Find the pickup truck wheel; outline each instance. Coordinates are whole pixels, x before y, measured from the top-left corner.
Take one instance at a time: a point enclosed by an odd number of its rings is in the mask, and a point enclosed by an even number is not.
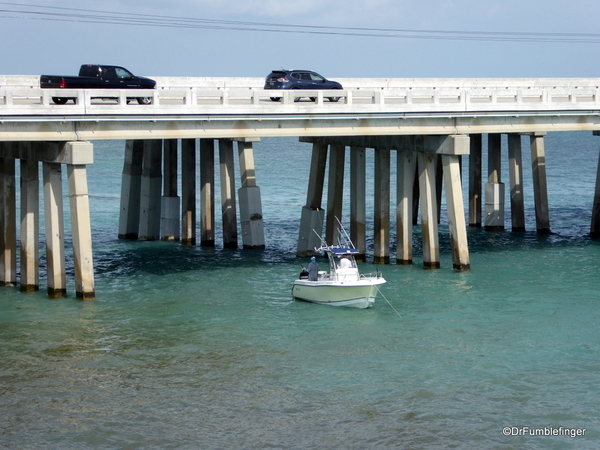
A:
[[[52,97],[52,99],[55,104],[62,105],[66,104],[69,99],[68,98]]]
[[[136,99],[140,105],[148,105],[152,104],[153,97],[141,97]]]

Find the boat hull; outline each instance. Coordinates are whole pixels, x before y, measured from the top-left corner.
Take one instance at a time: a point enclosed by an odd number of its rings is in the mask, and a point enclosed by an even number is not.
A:
[[[335,306],[353,307],[362,309],[367,308],[373,305],[378,291],[378,285],[386,283],[383,278],[373,278],[372,280],[364,279],[351,283],[340,283],[325,281],[321,281],[313,282],[305,280],[295,280],[292,290],[292,295],[296,299],[313,303],[324,304]]]

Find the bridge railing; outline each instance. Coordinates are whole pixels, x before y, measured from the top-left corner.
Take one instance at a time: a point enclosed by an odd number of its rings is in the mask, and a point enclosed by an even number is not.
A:
[[[357,89],[335,90],[266,90],[259,88],[164,88],[153,90],[87,90],[15,88],[0,88],[0,116],[23,115],[87,115],[120,114],[151,115],[170,114],[200,115],[213,114],[352,113],[396,113],[407,114],[425,112],[467,113],[472,112],[580,111],[600,109],[600,89],[596,87],[533,87],[421,88]],[[150,96],[153,100],[151,105],[139,104],[134,100]],[[63,105],[53,103],[55,97],[72,99]]]

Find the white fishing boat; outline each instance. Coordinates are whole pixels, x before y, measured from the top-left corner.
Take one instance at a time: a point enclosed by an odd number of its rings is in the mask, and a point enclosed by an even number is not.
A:
[[[329,271],[319,271],[315,281],[309,279],[309,272],[304,268],[298,279],[293,282],[292,295],[296,299],[314,303],[359,308],[367,308],[373,305],[377,294],[379,290],[378,286],[386,283],[380,272],[366,275],[360,274],[355,257],[359,252],[349,242],[350,246],[330,246],[324,245],[315,250],[323,253],[327,256],[329,264]]]

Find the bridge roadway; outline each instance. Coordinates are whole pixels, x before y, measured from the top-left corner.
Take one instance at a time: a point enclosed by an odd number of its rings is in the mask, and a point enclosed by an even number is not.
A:
[[[34,86],[35,79],[16,80],[0,77],[0,141],[137,139],[210,138],[255,138],[277,136],[359,136],[498,133],[522,133],[600,129],[600,79],[441,79],[427,80],[406,79],[340,80],[347,89],[342,91],[303,91],[304,99],[294,102],[298,91],[266,91],[261,88],[262,79],[176,78],[157,78],[159,88],[153,91],[153,105],[127,104],[126,97],[147,96],[149,91],[65,90],[43,90]],[[75,104],[55,105],[50,98],[54,96],[71,96],[77,99]],[[115,101],[98,101],[95,96],[115,96]],[[342,97],[338,102],[328,102],[328,96]],[[280,97],[281,101],[273,102],[270,97]],[[317,100],[313,103],[305,97],[313,97]]]
[[[313,145],[307,200],[301,214],[297,255],[308,255],[320,244],[313,230],[326,228],[326,241],[335,240],[335,224],[342,211],[345,148],[350,147],[350,232],[353,242],[364,255],[366,211],[365,148],[375,148],[374,262],[389,263],[390,191],[390,151],[397,151],[396,264],[412,264],[412,230],[417,203],[421,211],[424,268],[439,268],[439,252],[437,223],[441,173],[443,179],[455,270],[470,269],[460,167],[461,156],[469,156],[469,226],[482,226],[482,134],[488,134],[488,177],[485,186],[485,228],[504,229],[504,184],[501,179],[501,134],[508,134],[511,216],[513,231],[524,230],[521,136],[530,136],[537,231],[546,233],[550,228],[545,169],[544,134],[553,131],[600,131],[600,79],[338,79],[346,89],[334,91],[263,91],[263,78],[157,78],[158,90],[39,90],[39,77],[0,76],[0,193],[3,200],[0,212],[0,284],[17,284],[15,160],[20,159],[21,213],[20,287],[23,291],[39,289],[39,162],[43,167],[43,174],[49,297],[66,296],[61,183],[61,165],[67,166],[77,298],[94,299],[93,264],[86,167],[93,162],[93,140],[126,140],[119,231],[119,237],[143,239],[176,239],[188,244],[195,243],[196,217],[196,138],[200,138],[201,245],[214,245],[214,193],[215,139],[219,147],[223,235],[224,247],[237,247],[236,197],[233,170],[233,141],[238,141],[240,171],[239,210],[244,248],[265,247],[260,192],[255,179],[252,142],[264,137],[297,137]],[[600,235],[600,186],[597,180],[590,234]],[[327,159],[330,167],[326,211],[321,207]],[[127,98],[152,95],[152,105],[128,103]],[[181,198],[177,190],[178,147],[181,155]],[[63,105],[54,104],[51,97],[67,97],[75,99]]]

